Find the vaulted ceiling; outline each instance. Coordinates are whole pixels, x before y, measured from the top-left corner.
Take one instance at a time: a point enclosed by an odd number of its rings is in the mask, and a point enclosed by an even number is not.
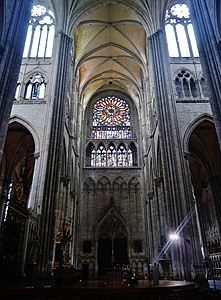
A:
[[[76,29],[74,34],[74,38],[76,61],[79,83],[79,91],[86,95],[91,95],[96,91],[100,89],[113,88],[125,91],[132,95],[137,95],[142,88],[142,78],[145,77],[147,65],[146,48],[146,35],[142,25],[133,13],[126,8],[111,4],[109,4],[95,10],[82,20]]]
[[[94,1],[88,0],[65,1],[62,8],[59,0],[53,2],[56,9],[58,18],[63,15],[66,22],[69,34],[73,39],[73,51],[74,60],[73,64],[80,97],[85,107],[91,96],[102,90],[115,89],[126,92],[138,105],[139,101],[142,97],[142,92],[145,83],[148,79],[148,45],[147,38],[160,28],[163,14],[167,0],[142,0],[138,1],[134,0],[103,1],[99,0]]]

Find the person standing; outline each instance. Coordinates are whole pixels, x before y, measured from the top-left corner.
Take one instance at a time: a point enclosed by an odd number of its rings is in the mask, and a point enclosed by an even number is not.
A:
[[[157,263],[154,263],[153,268],[153,284],[154,286],[159,285],[159,274],[160,276],[159,271],[159,267]]]

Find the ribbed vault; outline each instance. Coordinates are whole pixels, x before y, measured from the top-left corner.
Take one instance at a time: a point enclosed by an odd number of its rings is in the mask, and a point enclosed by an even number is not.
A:
[[[160,1],[144,0],[139,1],[133,0],[117,0],[119,1],[108,0],[104,1],[76,0],[63,1],[62,6],[60,2],[53,0],[51,5],[55,11],[55,16],[59,14],[59,20],[63,14],[63,23],[57,24],[57,27],[68,34],[73,40],[73,60],[74,73],[79,94],[83,107],[85,108],[90,98],[97,92],[108,89],[113,89],[125,92],[135,101],[138,108],[142,97],[142,92],[148,80],[148,45],[147,38],[159,29],[164,18],[165,4],[169,1],[165,0]]]

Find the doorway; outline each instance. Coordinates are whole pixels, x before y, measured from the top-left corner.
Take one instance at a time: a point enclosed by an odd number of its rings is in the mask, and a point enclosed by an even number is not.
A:
[[[122,266],[123,265],[128,264],[127,240],[127,238],[123,237],[119,237],[112,240],[112,238],[108,237],[102,238],[101,236],[98,241],[98,275],[101,275],[99,276],[105,275],[107,271],[111,269],[116,265]]]

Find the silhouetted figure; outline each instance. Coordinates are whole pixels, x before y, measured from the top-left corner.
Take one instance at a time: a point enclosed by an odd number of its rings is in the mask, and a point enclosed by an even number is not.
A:
[[[154,262],[153,269],[153,285],[159,285],[159,274],[160,276],[159,271],[159,266],[155,263]]]

